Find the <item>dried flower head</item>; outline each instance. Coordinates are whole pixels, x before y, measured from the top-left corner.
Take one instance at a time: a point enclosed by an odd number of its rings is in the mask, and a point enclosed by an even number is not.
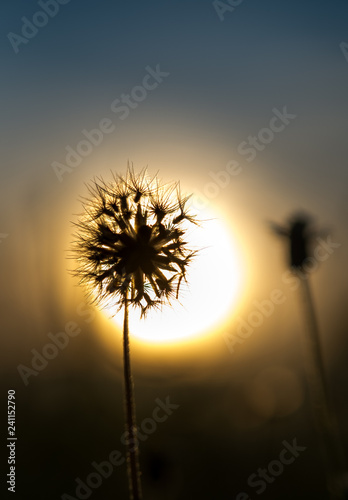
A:
[[[314,231],[312,227],[312,220],[310,216],[302,212],[298,212],[291,216],[286,227],[272,223],[271,226],[275,234],[289,238],[289,264],[292,269],[303,269],[303,266],[311,255],[312,251],[311,246]]]
[[[150,181],[145,170],[136,175],[132,167],[128,166],[126,177],[115,175],[111,184],[98,179],[88,186],[92,198],[83,200],[84,213],[75,225],[78,229],[73,248],[74,256],[80,264],[74,274],[80,278],[80,283],[88,283],[97,302],[110,302],[119,308],[123,306],[127,300],[129,304],[140,307],[142,316],[150,308],[178,298],[181,282],[186,279],[186,268],[196,252],[188,249],[184,240],[185,222],[196,223],[195,218],[189,214],[186,205],[189,197],[182,197],[178,183],[162,186],[156,177]]]

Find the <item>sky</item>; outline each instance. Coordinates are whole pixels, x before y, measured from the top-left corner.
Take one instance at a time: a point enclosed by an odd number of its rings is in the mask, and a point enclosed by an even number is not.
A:
[[[306,329],[300,293],[287,271],[287,243],[270,232],[271,221],[283,226],[292,214],[301,210],[312,216],[316,241],[326,256],[309,271],[328,380],[343,447],[347,447],[348,438],[344,423],[348,415],[347,368],[346,254],[348,208],[346,154],[348,59],[348,4],[342,0],[214,2],[210,0],[127,2],[69,0],[64,2],[4,0],[1,5],[0,21],[2,74],[1,85],[0,247],[2,340],[1,361],[3,402],[9,389],[16,389],[18,420],[17,498],[64,498],[64,494],[76,497],[76,478],[86,478],[93,469],[91,464],[106,459],[112,450],[122,448],[123,414],[121,329],[106,313],[88,304],[84,292],[68,271],[75,265],[67,258],[73,235],[72,223],[81,209],[81,197],[87,194],[86,183],[99,176],[111,180],[111,171],[123,176],[129,162],[168,182],[179,181],[183,193],[193,193],[190,203],[211,243],[212,253],[197,270],[203,279],[204,304],[195,315],[186,307],[186,322],[198,328],[196,335],[177,342],[145,342],[132,333],[132,354],[138,421],[143,422],[166,397],[180,406],[140,444],[145,498],[235,500],[242,491],[252,499],[258,496],[256,489],[247,485],[249,476],[278,457],[285,443],[295,440],[307,449],[262,492],[263,498],[326,498],[322,463],[312,421],[302,344]],[[17,366],[31,366],[33,349],[42,353],[51,336],[67,329],[73,321],[81,331],[38,373],[23,381]],[[128,498],[124,464],[91,493],[91,498]],[[217,222],[225,233],[225,239],[212,236],[208,229]],[[257,324],[258,312],[266,302],[272,311]],[[213,325],[203,318],[217,317]],[[163,315],[161,328],[170,321]]]

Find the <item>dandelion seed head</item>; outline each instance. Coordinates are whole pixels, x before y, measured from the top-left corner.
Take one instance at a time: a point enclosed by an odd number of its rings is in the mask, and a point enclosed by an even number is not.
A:
[[[182,282],[186,280],[186,271],[196,252],[187,248],[187,244],[183,238],[187,229],[184,223],[197,223],[195,218],[186,207],[189,197],[181,197],[179,183],[161,185],[157,177],[150,179],[145,169],[136,175],[132,166],[128,165],[126,176],[114,175],[111,182],[107,183],[101,178],[94,179],[88,186],[90,197],[83,199],[84,212],[75,224],[77,229],[73,246],[73,255],[78,263],[77,269],[73,272],[88,289],[95,302],[108,306],[113,305],[118,311],[126,302],[140,309],[143,317],[149,310],[178,299]]]

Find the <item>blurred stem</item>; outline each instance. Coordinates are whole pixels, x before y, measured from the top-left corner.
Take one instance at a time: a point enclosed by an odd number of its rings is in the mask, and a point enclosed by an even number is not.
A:
[[[342,481],[345,470],[343,452],[337,438],[337,430],[334,422],[329,400],[326,382],[325,371],[320,342],[318,326],[311,291],[308,276],[301,279],[301,291],[307,325],[307,334],[305,337],[305,354],[307,375],[315,425],[319,437],[326,468],[327,484],[330,496],[330,500],[341,500],[344,498],[343,493]]]
[[[126,428],[127,436],[126,440],[127,446],[127,469],[129,482],[130,496],[130,500],[141,500],[142,498],[140,475],[139,458],[135,409],[133,385],[131,371],[129,333],[128,314],[128,293],[126,293],[124,309],[123,340],[124,368],[125,403],[126,407]]]

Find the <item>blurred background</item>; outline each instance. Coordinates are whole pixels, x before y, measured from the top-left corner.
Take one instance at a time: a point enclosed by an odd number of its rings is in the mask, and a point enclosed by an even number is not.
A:
[[[204,289],[208,305],[218,298],[226,307],[208,328],[200,327],[192,337],[192,324],[183,338],[166,343],[132,337],[132,355],[138,423],[150,418],[159,398],[180,405],[141,442],[140,455],[145,499],[224,500],[258,498],[257,488],[247,484],[251,475],[278,458],[286,440],[307,448],[261,492],[265,499],[327,499],[322,461],[311,413],[301,344],[305,329],[299,295],[287,273],[286,242],[271,234],[269,221],[283,224],[294,211],[304,210],[313,216],[315,227],[338,245],[310,273],[328,381],[343,447],[347,447],[348,390],[347,357],[347,181],[346,154],[348,59],[342,47],[348,40],[348,6],[344,0],[291,2],[245,0],[240,2],[184,1],[119,2],[74,0],[65,3],[3,0],[0,15],[2,76],[0,259],[2,344],[1,353],[1,408],[6,408],[7,389],[16,389],[17,499],[128,498],[125,464],[118,466],[99,486],[77,494],[78,477],[83,482],[94,471],[92,463],[106,461],[113,450],[125,451],[121,439],[123,428],[122,331],[109,315],[87,304],[83,291],[69,273],[74,264],[67,259],[73,231],[72,223],[81,209],[80,197],[88,194],[85,184],[98,175],[111,180],[111,170],[123,175],[130,160],[137,171],[146,166],[166,182],[180,180],[182,191],[194,194],[191,208],[200,216],[218,220],[232,244],[236,284],[223,268],[230,262],[213,257],[199,273],[216,274],[216,285]],[[39,371],[26,373],[36,352],[42,353],[52,334],[63,332],[69,322],[76,322],[79,333]],[[283,299],[268,316],[253,314],[278,289]],[[95,145],[81,143],[102,121],[109,133],[94,134]],[[153,75],[145,81],[154,88],[144,90],[144,76]],[[272,119],[283,112],[283,123]],[[2,471],[8,471],[4,457]]]

